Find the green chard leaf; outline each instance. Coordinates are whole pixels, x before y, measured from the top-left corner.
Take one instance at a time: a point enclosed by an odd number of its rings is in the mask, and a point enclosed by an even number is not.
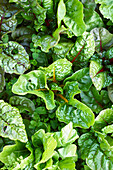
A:
[[[84,13],[84,19],[86,26],[86,30],[89,31],[96,27],[100,27],[104,26],[104,24],[101,18],[98,13],[94,11],[96,6],[95,1],[93,0],[88,0],[90,1],[84,0],[81,1],[83,4],[84,9],[83,7]]]
[[[81,69],[72,74],[72,76],[68,77],[64,80],[64,83],[68,81],[77,81],[79,85],[80,90],[84,91],[88,91],[92,84],[91,77],[90,79],[89,72],[89,68],[85,68]]]
[[[19,8],[15,7],[15,6],[14,4],[10,4],[6,1],[1,1],[0,4],[0,35],[5,35],[3,34],[11,32],[15,30],[17,25],[16,15],[18,14],[19,10]]]
[[[1,54],[0,55],[0,66],[5,69],[3,70],[7,73],[13,74],[11,73],[19,74],[23,74],[30,66],[29,61],[29,57],[23,46],[19,44],[18,43],[13,41],[9,41],[8,43],[2,44],[3,48],[3,50]]]
[[[35,106],[33,102],[29,99],[25,97],[17,96],[12,96],[9,101],[9,103],[13,106],[17,107],[20,111],[21,113],[25,110],[30,111],[28,112],[33,113],[34,109],[35,111]]]
[[[86,163],[89,167],[89,168],[97,170],[97,169],[108,170],[106,169],[112,170],[113,168],[113,154],[112,147],[110,147],[108,143],[104,139],[100,138],[102,140],[98,140],[98,139],[95,134],[91,133],[85,133],[87,134],[83,134],[79,139],[78,142],[80,149],[81,158],[84,160],[86,159]],[[106,154],[106,149],[103,147],[106,147],[109,151],[108,150]]]
[[[39,70],[41,70],[45,72],[47,79],[51,78],[52,76],[53,78],[53,74],[55,70],[55,77],[57,81],[61,81],[71,73],[72,67],[72,63],[66,59],[60,59],[54,62],[46,68],[47,67],[40,67]]]
[[[2,152],[0,154],[0,161],[4,163],[5,165],[4,169],[5,168],[11,170],[11,169],[16,170],[23,169],[31,163],[33,162],[34,158],[33,154],[33,150],[30,145],[30,143],[27,143],[26,145],[17,141],[16,140],[16,144],[12,145],[8,145],[4,147]]]
[[[101,130],[102,132],[104,127],[108,127],[109,125],[113,124],[113,110],[108,108],[109,109],[102,110],[97,117],[96,116],[95,122],[93,126],[94,130],[99,131],[101,132]]]
[[[105,90],[101,90],[100,94],[99,95],[99,91],[97,91],[95,87],[91,86],[92,87],[88,90],[90,91],[85,91],[85,92],[83,91],[80,93],[81,99],[82,102],[92,109],[93,112],[98,113],[102,110],[108,107],[109,105],[110,107],[112,103],[111,103],[109,98],[108,96],[108,92]]]
[[[112,45],[113,41],[113,34],[112,34],[106,29],[102,27],[98,28],[94,28],[92,31],[91,29],[91,35],[92,33],[95,41],[95,49],[97,52],[100,51],[108,46],[109,47]]]
[[[2,100],[0,100],[0,126],[1,124],[0,129],[0,135],[3,137],[7,137],[13,140],[20,140],[22,142],[27,142],[27,137],[24,124],[23,123],[22,118],[20,114],[18,109],[14,107],[13,107],[7,103],[6,103]]]
[[[45,36],[45,33],[41,32],[36,35],[34,33],[32,36],[32,40],[34,44],[34,47],[38,47],[38,46],[42,48],[40,49],[44,52],[48,53],[51,48],[57,45],[60,39],[60,34],[66,30],[67,29],[63,26],[59,28],[58,28],[54,31],[52,35],[48,35],[46,34]]]
[[[95,3],[99,4],[97,3],[101,4],[99,8],[102,14],[105,18],[110,19],[113,23],[113,12],[112,11],[113,7],[112,0],[106,1],[108,0],[95,0]]]
[[[54,135],[53,136],[57,142],[57,147],[60,148],[61,148],[62,145],[64,148],[64,146],[68,146],[68,145],[73,143],[78,137],[79,139],[79,137],[76,130],[74,129],[73,128],[73,124],[71,121],[70,123],[66,125],[66,126],[61,129],[61,132],[54,132]]]
[[[75,95],[80,93],[81,92],[79,88],[78,87],[78,83],[75,81],[71,81],[73,82],[67,82],[65,86],[64,85],[64,89],[66,94],[65,96],[68,101],[67,103],[64,103],[59,106],[56,112],[56,114],[58,118],[58,120],[62,122],[69,123],[70,121],[73,122],[73,126],[75,127],[79,127],[87,129],[88,128],[92,125],[93,125],[94,121],[94,115],[90,108],[88,107],[84,104],[79,101],[80,100],[74,99],[74,97]]]
[[[107,76],[106,72],[100,72],[98,75],[98,73],[103,67],[101,63],[97,61],[91,61],[90,66],[90,76],[94,85],[96,88],[96,89],[100,91],[103,87]]]
[[[4,88],[5,84],[5,82],[4,71],[0,66],[0,92],[2,92]]]
[[[78,65],[76,64],[83,63],[84,61],[88,61],[89,59],[93,54],[95,50],[95,45],[94,40],[92,34],[91,34],[87,32],[85,32],[82,36],[78,37],[75,43],[75,44],[67,55],[67,57],[70,61],[71,60],[72,63]]]
[[[86,29],[85,24],[83,20],[83,6],[81,2],[77,0],[69,0],[65,3],[66,7],[66,15],[65,15],[63,20],[66,26],[73,32],[75,36],[79,36],[83,34]]]
[[[58,5],[57,15],[58,23],[58,27],[62,26],[61,25],[61,21],[63,20],[66,13],[66,8],[65,4],[63,0],[60,0],[59,4]]]
[[[45,102],[47,109],[49,109],[49,110],[54,108],[55,107],[54,98],[54,93],[50,90],[48,89],[47,84],[46,76],[44,72],[40,70],[36,70],[32,71],[24,75],[21,75],[18,80],[13,86],[12,88],[12,92],[19,95],[24,95],[28,93],[37,95],[37,96],[42,98]]]

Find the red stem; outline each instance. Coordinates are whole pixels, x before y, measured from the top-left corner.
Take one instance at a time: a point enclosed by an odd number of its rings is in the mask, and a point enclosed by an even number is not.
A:
[[[1,28],[4,17],[5,14],[5,12],[1,18],[0,25],[0,35],[1,33]]]
[[[81,52],[85,45],[85,43],[78,53],[73,59],[71,62],[72,64],[78,56],[78,54],[79,56]]]
[[[50,25],[49,20],[50,22],[50,20],[45,19],[46,25],[48,28]]]
[[[113,58],[112,58],[109,60],[111,64],[112,62],[113,64]]]
[[[100,73],[105,71],[104,67],[98,71],[94,77]]]

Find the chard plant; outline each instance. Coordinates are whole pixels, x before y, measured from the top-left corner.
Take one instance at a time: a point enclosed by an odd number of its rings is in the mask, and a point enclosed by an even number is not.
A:
[[[113,5],[112,0],[107,1],[103,0],[21,0],[0,0],[0,170],[80,170],[113,170],[113,11],[112,9]]]

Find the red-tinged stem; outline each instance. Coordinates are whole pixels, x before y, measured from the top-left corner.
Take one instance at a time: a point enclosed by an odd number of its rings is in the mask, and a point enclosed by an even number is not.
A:
[[[85,45],[85,43],[78,53],[73,59],[71,62],[72,64],[78,56],[78,54],[79,56],[81,52]]]
[[[103,51],[102,46],[102,42],[100,38],[100,47],[101,53]]]
[[[5,14],[5,12],[1,18],[0,25],[0,35],[1,33],[1,28],[4,17]]]
[[[48,28],[50,25],[49,20],[50,22],[50,20],[45,19],[46,25]]]
[[[99,102],[95,100],[98,105],[102,108],[104,107],[99,103]]]
[[[100,73],[105,71],[104,67],[98,71],[94,77]]]
[[[113,64],[113,58],[112,58],[109,60],[111,64],[112,62]]]
[[[33,14],[35,19],[36,19],[36,16],[34,12]]]

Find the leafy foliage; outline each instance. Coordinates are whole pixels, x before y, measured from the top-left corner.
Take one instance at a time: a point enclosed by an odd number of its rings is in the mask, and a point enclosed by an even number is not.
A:
[[[113,19],[112,4],[111,0],[37,0],[0,0],[0,170],[7,170],[73,170],[77,169],[86,170],[113,170],[113,90]]]

